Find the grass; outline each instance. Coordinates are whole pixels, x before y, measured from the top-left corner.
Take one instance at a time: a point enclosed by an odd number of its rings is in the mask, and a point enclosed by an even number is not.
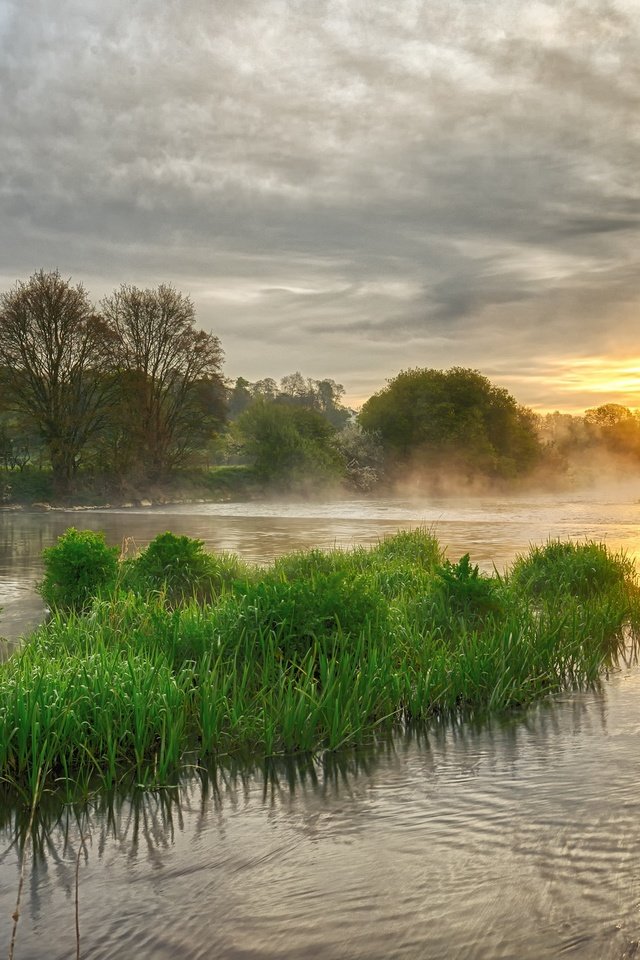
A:
[[[180,567],[177,590],[171,578],[172,564],[164,558],[157,576],[153,550],[135,576],[128,567],[108,594],[103,590],[86,610],[59,610],[0,671],[0,776],[7,791],[20,793],[28,805],[44,791],[59,790],[71,797],[96,782],[110,789],[126,776],[147,787],[171,783],[187,760],[196,764],[231,756],[276,756],[339,748],[367,740],[375,732],[440,717],[472,716],[521,706],[556,691],[589,687],[610,667],[640,621],[639,593],[634,569],[624,556],[611,554],[599,544],[549,544],[517,559],[508,575],[486,577],[465,556],[454,564],[445,560],[435,538],[422,530],[389,537],[371,550],[296,553],[281,559],[268,570],[247,567],[232,558],[202,560],[200,547],[173,540],[192,563],[197,583],[190,593]],[[173,543],[164,535],[163,550]]]

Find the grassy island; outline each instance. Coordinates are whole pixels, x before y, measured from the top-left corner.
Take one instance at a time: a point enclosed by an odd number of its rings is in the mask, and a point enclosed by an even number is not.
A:
[[[324,552],[315,550],[283,556],[267,569],[246,565],[238,557],[207,555],[201,542],[164,533],[136,558],[121,561],[100,535],[70,530],[45,554],[46,574],[41,589],[54,614],[0,670],[0,774],[6,791],[19,791],[30,804],[45,790],[60,788],[72,795],[97,781],[108,788],[130,775],[147,787],[170,783],[182,765],[233,753],[268,756],[341,747],[368,739],[374,732],[446,715],[466,715],[521,706],[549,693],[594,685],[628,642],[634,642],[640,619],[640,597],[633,563],[599,544],[550,542],[517,559],[505,575],[484,576],[466,555],[455,564],[447,560],[434,537],[423,530],[398,533],[370,549]]]

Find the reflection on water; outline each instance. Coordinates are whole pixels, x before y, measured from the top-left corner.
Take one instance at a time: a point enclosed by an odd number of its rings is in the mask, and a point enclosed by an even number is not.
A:
[[[195,773],[173,789],[112,798],[97,797],[87,806],[51,811],[35,825],[34,853],[27,876],[18,944],[22,960],[74,956],[75,859],[80,852],[79,890],[82,949],[86,957],[197,958],[488,958],[543,958],[571,955],[602,960],[632,955],[640,933],[640,798],[637,791],[640,670],[630,663],[599,690],[560,698],[519,715],[482,725],[459,724],[407,732],[358,752]],[[15,904],[19,858],[28,816],[5,811],[2,835],[5,852],[0,863],[0,910],[9,918]]]
[[[159,533],[169,529],[178,534],[201,538],[210,551],[233,551],[253,562],[266,563],[285,552],[316,546],[327,548],[370,544],[399,529],[423,524],[433,530],[454,559],[467,552],[484,570],[503,569],[520,552],[551,537],[597,539],[640,558],[640,482],[598,497],[575,494],[561,497],[488,497],[411,501],[397,498],[329,502],[189,504],[147,509],[0,513],[0,604],[4,609],[0,619],[0,636],[16,637],[30,628],[43,613],[33,586],[42,574],[41,552],[69,527],[104,531],[110,544],[120,545],[130,537],[140,549]]]
[[[16,955],[23,960],[75,957],[74,903],[77,862],[82,956],[94,958],[231,958],[341,958],[456,958],[537,960],[568,955],[595,960],[640,956],[640,761],[638,757],[640,669],[630,662],[596,691],[562,697],[505,720],[408,731],[357,752],[195,772],[172,788],[157,792],[91,797],[86,805],[44,808],[34,827],[33,855],[28,860]],[[29,513],[0,515],[0,602],[6,606],[0,632],[17,636],[27,619],[41,614],[32,586],[41,574],[40,553],[70,525],[105,531],[111,544],[132,536],[141,547],[164,529],[202,538],[210,550],[233,550],[258,563],[299,547],[366,544],[403,526],[430,525],[454,557],[468,551],[487,569],[501,568],[530,544],[551,536],[599,539],[640,555],[640,489],[605,499],[484,499],[419,503],[391,500],[318,505],[206,504],[161,510]],[[29,812],[0,805],[0,924],[8,945]]]

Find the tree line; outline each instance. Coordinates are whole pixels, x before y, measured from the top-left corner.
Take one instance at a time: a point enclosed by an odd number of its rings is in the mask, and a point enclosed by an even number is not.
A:
[[[303,491],[334,483],[365,492],[382,483],[391,488],[402,477],[417,476],[427,489],[441,490],[443,478],[469,483],[479,478],[503,485],[545,470],[547,476],[567,477],[577,462],[605,453],[623,464],[640,461],[640,415],[616,404],[605,404],[579,417],[560,413],[538,416],[476,370],[416,368],[402,371],[364,404],[358,415],[343,404],[344,387],[332,379],[314,380],[296,372],[280,379],[226,381],[222,374],[223,351],[218,337],[197,328],[193,301],[167,283],[150,290],[124,284],[95,305],[80,284],[74,286],[57,272],[39,272],[0,295],[0,465],[6,477],[30,469],[50,475],[52,495],[61,500],[74,496],[80,475],[114,491],[163,484],[188,467],[210,473],[210,468],[245,470],[260,490]]]

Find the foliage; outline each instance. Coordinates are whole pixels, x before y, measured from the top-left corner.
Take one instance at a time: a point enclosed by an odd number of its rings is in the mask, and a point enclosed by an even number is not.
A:
[[[303,407],[314,410],[323,415],[332,426],[337,429],[344,427],[350,415],[349,411],[342,405],[341,400],[344,393],[344,387],[331,379],[317,380],[303,377],[301,373],[297,372],[282,378],[279,391],[273,399],[277,402]]]
[[[615,427],[623,423],[626,423],[634,419],[632,412],[627,408],[621,405],[613,403],[608,403],[595,408],[588,409],[585,413],[584,419],[586,424],[605,428],[610,427]]]
[[[341,404],[345,388],[331,379],[317,380],[306,378],[300,373],[296,372],[282,378],[279,385],[270,377],[251,383],[243,377],[238,378],[228,392],[229,416],[233,420],[246,410],[255,400],[282,405],[302,407],[320,413],[336,429],[343,429],[352,413]]]
[[[383,472],[384,453],[378,437],[375,433],[366,433],[359,424],[354,422],[346,425],[337,436],[336,440],[337,446],[346,464],[346,473],[348,485],[358,492],[369,493],[377,484]]]
[[[8,408],[32,423],[47,449],[57,493],[62,496],[67,494],[86,445],[103,428],[113,397],[113,384],[110,375],[111,334],[107,324],[96,315],[82,286],[73,287],[56,272],[46,273],[42,269],[25,282],[18,282],[13,289],[0,295],[0,368],[2,372],[4,402]]]
[[[606,404],[597,408],[587,410],[584,419],[585,424],[590,433],[591,439],[602,444],[609,451],[623,455],[630,455],[636,458],[640,458],[640,417],[625,407],[617,404]]]
[[[259,638],[266,634],[273,635],[280,655],[286,660],[301,660],[319,642],[323,650],[330,651],[336,639],[357,638],[375,627],[379,629],[386,620],[386,606],[380,596],[372,590],[369,581],[363,576],[348,577],[338,564],[335,569],[316,569],[309,578],[291,574],[283,576],[283,567],[279,567],[278,575],[264,577],[256,583],[248,584],[241,594],[228,597],[216,620],[221,636],[246,640],[251,658],[259,647]]]
[[[252,468],[245,465],[230,465],[226,464],[205,469],[186,469],[175,472],[173,481],[176,491],[183,496],[204,497],[228,500],[244,500],[251,499],[257,488],[256,478]]]
[[[556,412],[540,418],[539,433],[543,444],[545,463],[557,476],[562,474],[580,485],[599,484],[613,480],[628,480],[630,468],[635,469],[640,458],[640,413],[617,404],[609,403],[586,411],[583,417]]]
[[[449,370],[417,369],[403,371],[382,390],[364,404],[359,419],[364,431],[377,432],[391,464],[448,467],[469,476],[476,474],[508,478],[527,471],[537,460],[540,450],[532,414],[518,405],[506,390],[495,387],[477,371],[455,367]]]
[[[10,500],[16,502],[49,502],[54,494],[51,470],[37,470],[27,464],[23,470],[13,471],[7,471],[2,474],[3,481],[10,490]]]
[[[236,421],[236,430],[243,441],[246,452],[253,459],[256,476],[266,483],[277,484],[281,490],[292,490],[317,487],[339,480],[344,470],[344,463],[334,444],[335,430],[319,412],[302,407],[290,406],[256,400]]]
[[[478,565],[471,565],[470,554],[464,554],[456,564],[446,561],[438,568],[434,597],[443,607],[446,615],[454,619],[463,619],[466,623],[474,625],[482,623],[490,616],[499,616],[504,611],[504,599],[501,595],[501,583],[498,578],[481,575]]]
[[[402,530],[393,535],[386,537],[375,546],[371,552],[373,557],[386,563],[391,560],[401,560],[406,563],[432,569],[442,560],[443,556],[441,548],[435,536],[426,529],[418,527],[412,530]]]
[[[101,592],[110,590],[115,584],[118,566],[118,549],[107,545],[103,534],[90,531],[80,531],[70,527],[58,540],[55,545],[44,550],[45,576],[40,586],[40,594],[53,609],[81,611],[87,609],[93,599]]]
[[[238,416],[252,403],[253,395],[250,382],[242,377],[238,377],[235,382],[232,388],[228,388],[228,401],[227,405],[229,418],[232,420]]]
[[[120,375],[121,407],[121,428],[130,451],[134,450],[145,476],[152,480],[162,479],[177,465],[183,463],[194,441],[201,442],[218,427],[224,416],[223,388],[219,373],[223,355],[218,338],[194,327],[195,313],[192,301],[169,285],[143,290],[130,285],[123,286],[101,302],[103,314],[114,333],[114,353]]]
[[[157,536],[142,553],[132,560],[126,561],[122,582],[123,587],[143,596],[159,592],[170,606],[174,606],[194,597],[203,600],[209,600],[216,596],[236,578],[242,575],[244,567],[237,557],[222,554],[215,556],[204,551],[204,541],[166,532]]]

